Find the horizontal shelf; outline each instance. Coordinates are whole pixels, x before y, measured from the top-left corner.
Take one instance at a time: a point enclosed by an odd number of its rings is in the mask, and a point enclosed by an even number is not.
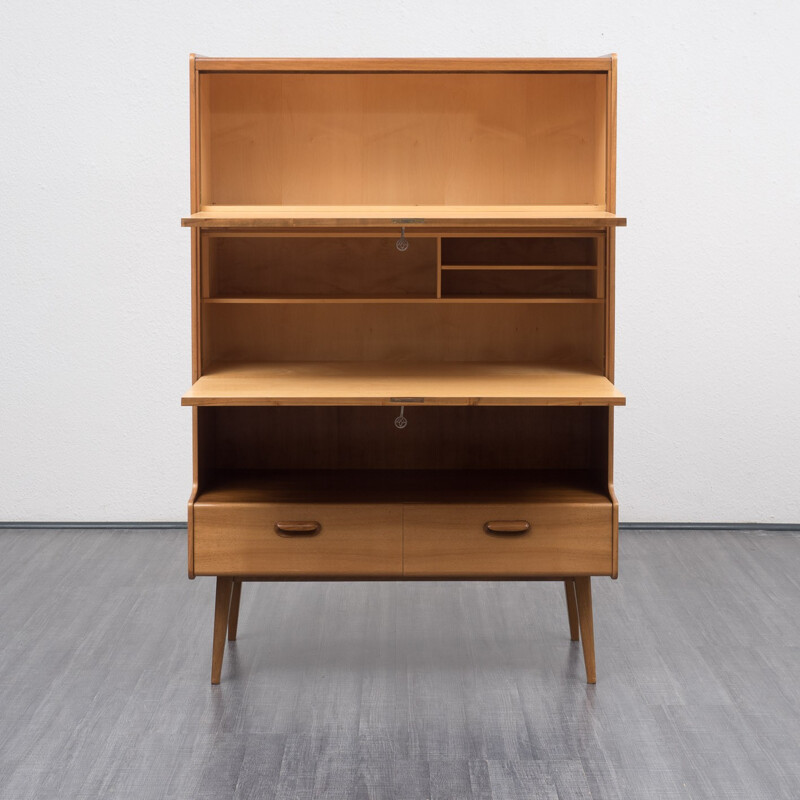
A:
[[[586,297],[512,297],[488,294],[478,296],[474,295],[466,295],[450,294],[449,296],[441,298],[440,302],[461,303],[468,303],[472,302],[485,303],[559,303],[584,304],[601,304],[605,301],[602,299]]]
[[[580,298],[564,297],[558,298],[536,297],[496,297],[492,296],[472,297],[445,297],[441,298],[427,297],[350,297],[338,298],[316,297],[294,297],[222,297],[204,298],[203,302],[211,304],[296,304],[369,303],[502,303],[560,303],[583,304],[602,304],[605,300],[594,298]]]
[[[184,227],[214,228],[327,227],[393,227],[404,226],[408,229],[436,226],[450,228],[496,226],[525,227],[600,227],[623,226],[627,223],[624,217],[590,206],[411,206],[291,206],[276,205],[272,206],[210,206],[181,220]]]
[[[610,504],[607,487],[603,485],[599,475],[589,470],[373,470],[346,470],[234,470],[213,472],[195,500],[195,504],[254,503],[452,503],[456,504],[501,502],[602,503]]]
[[[277,362],[273,363],[217,365],[208,370],[182,398],[182,405],[191,406],[327,405],[624,405],[625,398],[606,377],[588,368],[544,366],[508,363],[453,362]]]
[[[442,264],[440,268],[444,271],[499,271],[510,270],[529,271],[534,270],[557,271],[595,271],[600,268],[596,265],[506,265],[498,264],[476,265],[468,265]]]

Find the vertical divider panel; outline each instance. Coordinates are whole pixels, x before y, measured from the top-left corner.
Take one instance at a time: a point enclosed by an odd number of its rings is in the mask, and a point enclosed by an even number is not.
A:
[[[442,262],[442,237],[437,235],[436,240],[437,245],[436,248],[436,298],[439,299],[442,297],[441,288],[442,280],[441,282]]]

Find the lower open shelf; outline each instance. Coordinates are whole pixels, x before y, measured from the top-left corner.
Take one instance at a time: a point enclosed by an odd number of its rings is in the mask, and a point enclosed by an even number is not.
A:
[[[610,503],[607,487],[599,474],[591,470],[503,469],[474,469],[452,470],[418,469],[395,469],[255,470],[226,470],[213,473],[196,499],[196,504],[255,503],[437,503],[450,504],[508,502],[529,503]]]

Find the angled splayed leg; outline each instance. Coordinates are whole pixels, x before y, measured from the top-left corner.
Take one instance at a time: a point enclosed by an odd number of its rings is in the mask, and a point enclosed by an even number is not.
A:
[[[564,584],[570,633],[570,637],[572,641],[579,641],[579,621],[576,595],[575,582],[573,578],[564,579]]]
[[[232,591],[231,602],[228,621],[228,641],[235,641],[237,636],[238,622],[242,587],[242,581],[238,578],[234,578]]]
[[[213,685],[219,684],[224,654],[225,641],[231,603],[233,579],[229,577],[217,577],[214,626],[212,653],[212,662],[211,681]]]
[[[594,642],[592,608],[591,577],[576,577],[575,581],[580,630],[580,635],[582,640],[585,665],[587,679],[587,683],[592,684],[596,683],[596,676]]]

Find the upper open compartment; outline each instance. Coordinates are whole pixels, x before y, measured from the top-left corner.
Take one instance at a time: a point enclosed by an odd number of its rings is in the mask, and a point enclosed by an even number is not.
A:
[[[195,59],[195,118],[193,214],[183,224],[207,228],[334,227],[517,227],[605,227],[625,223],[614,212],[613,162],[615,145],[608,129],[614,113],[613,59],[483,60],[341,60],[311,61],[229,60]]]

